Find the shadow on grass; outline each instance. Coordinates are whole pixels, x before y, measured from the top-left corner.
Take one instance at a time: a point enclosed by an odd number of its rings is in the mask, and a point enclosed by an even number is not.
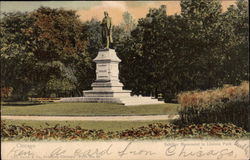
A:
[[[22,107],[29,106],[33,106],[37,105],[38,106],[39,105],[48,104],[51,102],[42,102],[44,103],[40,102],[34,102],[36,101],[32,102],[28,102],[26,101],[24,102],[1,102],[1,106],[13,106],[20,107],[18,106]]]

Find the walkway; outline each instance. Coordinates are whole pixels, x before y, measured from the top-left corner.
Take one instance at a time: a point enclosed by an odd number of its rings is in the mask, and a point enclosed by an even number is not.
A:
[[[147,116],[80,116],[82,117],[78,116],[1,116],[1,119],[4,120],[43,120],[60,121],[72,120],[75,121],[136,121],[155,120],[169,120],[178,118],[178,115],[151,115]]]

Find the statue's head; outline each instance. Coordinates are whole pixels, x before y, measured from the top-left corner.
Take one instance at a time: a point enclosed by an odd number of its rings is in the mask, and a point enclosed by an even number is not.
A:
[[[108,16],[108,12],[106,11],[104,11],[104,16],[107,17]]]

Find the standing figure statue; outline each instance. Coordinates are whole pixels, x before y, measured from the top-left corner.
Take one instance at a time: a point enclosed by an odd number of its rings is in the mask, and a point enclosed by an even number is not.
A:
[[[112,33],[112,21],[110,16],[109,18],[108,12],[105,11],[104,14],[104,18],[103,18],[101,26],[102,26],[102,40],[104,48],[107,49],[111,48],[112,42],[113,44]]]

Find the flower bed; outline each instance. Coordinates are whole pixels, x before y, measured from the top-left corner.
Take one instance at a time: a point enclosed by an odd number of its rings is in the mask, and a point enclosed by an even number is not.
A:
[[[243,129],[232,124],[204,124],[183,126],[183,127],[177,125],[171,124],[167,124],[157,123],[146,126],[119,131],[113,132],[105,132],[102,130],[92,130],[84,129],[78,126],[73,128],[66,126],[61,126],[57,125],[53,126],[49,126],[46,128],[34,128],[27,126],[8,125],[2,121],[1,124],[1,134],[2,140],[39,140],[99,140],[118,139],[122,139],[126,140],[131,139],[152,139],[175,138],[231,138],[235,137],[238,138],[242,137],[246,135],[246,131]]]

